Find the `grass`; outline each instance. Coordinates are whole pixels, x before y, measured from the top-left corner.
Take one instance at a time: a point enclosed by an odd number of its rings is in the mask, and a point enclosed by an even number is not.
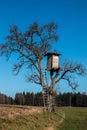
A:
[[[65,119],[64,122],[56,129],[59,130],[87,130],[87,108],[74,108],[70,107],[72,108],[62,108],[62,109],[65,113],[66,117],[65,115]]]
[[[47,112],[43,113],[45,112],[35,114],[35,113],[27,115],[22,115],[22,114],[15,117],[14,115],[14,118],[9,118],[9,117],[4,115],[4,118],[2,115],[0,118],[0,130],[46,130],[47,128],[52,126],[52,128],[53,126],[55,130],[58,125],[58,123],[61,119],[61,116],[59,116],[63,114],[62,111],[57,109],[56,113],[49,113]],[[8,107],[5,108],[10,110],[10,108]],[[20,107],[16,107],[19,109],[20,109]]]
[[[50,128],[54,128],[54,130],[86,130],[87,128],[87,108],[75,108],[71,107],[59,108],[56,109],[56,113],[52,113],[44,112],[46,113],[42,112],[38,113],[35,111],[35,113],[28,113],[28,111],[32,112],[31,110],[35,109],[33,108],[35,107],[17,106],[1,106],[0,109],[0,130],[47,130],[50,126]],[[37,108],[37,110],[40,110],[42,108]],[[16,112],[19,113],[17,112],[21,113],[17,115]],[[9,116],[9,114],[11,114],[14,116]],[[25,115],[25,113],[26,112],[29,114]],[[63,118],[65,114],[65,119],[63,119]],[[7,110],[7,114],[6,112]],[[64,122],[61,122],[62,121]]]

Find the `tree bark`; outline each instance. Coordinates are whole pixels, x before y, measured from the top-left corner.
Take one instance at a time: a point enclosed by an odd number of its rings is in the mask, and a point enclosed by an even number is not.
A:
[[[50,94],[49,95],[50,104],[49,111],[51,112],[55,112],[55,106],[54,95]]]

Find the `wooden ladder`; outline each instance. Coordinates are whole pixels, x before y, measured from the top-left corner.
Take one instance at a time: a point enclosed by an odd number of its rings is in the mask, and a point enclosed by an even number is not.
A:
[[[44,105],[44,109],[45,111],[49,110],[50,106],[50,102],[49,97],[48,88],[47,87],[43,87],[43,97]]]

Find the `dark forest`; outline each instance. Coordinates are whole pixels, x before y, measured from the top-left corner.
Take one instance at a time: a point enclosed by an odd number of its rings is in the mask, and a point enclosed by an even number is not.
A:
[[[6,104],[21,105],[36,106],[43,106],[43,99],[42,92],[36,93],[25,92],[21,93],[16,93],[15,98],[9,97],[4,94],[0,93],[0,104]],[[86,93],[82,93],[78,92],[79,93],[63,93],[55,94],[55,105],[58,106],[66,106],[81,107],[87,107],[87,95]]]

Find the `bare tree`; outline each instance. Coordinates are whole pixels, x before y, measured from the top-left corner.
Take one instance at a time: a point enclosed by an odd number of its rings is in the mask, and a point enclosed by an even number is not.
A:
[[[85,75],[85,71],[84,67],[80,64],[76,64],[71,62],[64,62],[64,64],[56,71],[52,73],[54,74],[50,74],[50,82],[48,86],[46,79],[47,81],[46,73],[48,73],[44,64],[46,61],[44,59],[47,53],[50,52],[54,43],[57,42],[58,38],[57,33],[57,25],[53,22],[46,24],[42,26],[39,26],[39,24],[37,22],[33,24],[24,32],[20,31],[16,25],[13,25],[10,27],[9,34],[6,38],[6,42],[0,45],[0,54],[3,55],[5,55],[8,60],[12,53],[18,53],[18,57],[17,58],[18,62],[14,65],[13,71],[17,74],[19,73],[23,66],[27,67],[30,70],[32,70],[32,73],[29,73],[28,77],[27,77],[29,81],[31,81],[37,84],[42,86],[42,88],[46,95],[45,96],[44,102],[46,110],[53,111],[54,107],[53,108],[54,104],[53,97],[54,89],[55,85],[62,79],[62,80],[66,80],[68,83],[72,88],[76,88],[78,85],[78,83],[74,81],[72,74],[83,75],[81,76]]]

